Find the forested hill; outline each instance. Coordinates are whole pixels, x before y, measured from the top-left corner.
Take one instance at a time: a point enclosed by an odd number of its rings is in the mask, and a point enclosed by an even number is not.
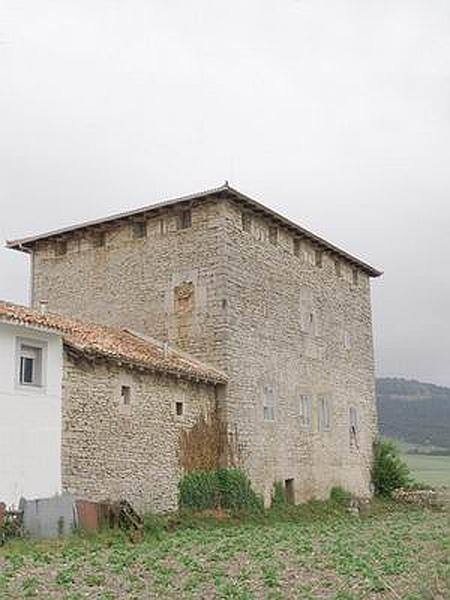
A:
[[[428,444],[445,448],[450,448],[450,388],[427,384],[416,381],[397,378],[379,378],[376,385],[380,433],[385,436],[397,438],[415,444]]]

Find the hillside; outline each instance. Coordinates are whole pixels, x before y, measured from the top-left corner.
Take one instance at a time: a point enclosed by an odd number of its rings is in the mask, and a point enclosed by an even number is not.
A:
[[[403,440],[412,444],[429,445],[446,448],[450,448],[450,388],[441,387],[416,381],[397,378],[379,378],[377,382],[377,402],[380,432],[386,436]]]

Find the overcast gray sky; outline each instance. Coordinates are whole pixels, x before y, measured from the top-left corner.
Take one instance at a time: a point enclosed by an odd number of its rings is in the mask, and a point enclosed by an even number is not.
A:
[[[0,239],[39,232],[215,186],[229,178],[231,184],[385,270],[385,276],[373,282],[374,312],[378,374],[412,377],[450,386],[450,204],[450,4],[449,0],[169,0],[0,0]],[[27,302],[28,267],[26,258],[18,253],[0,249],[0,299]]]

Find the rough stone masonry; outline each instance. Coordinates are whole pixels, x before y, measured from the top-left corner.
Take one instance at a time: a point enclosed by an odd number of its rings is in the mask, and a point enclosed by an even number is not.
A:
[[[269,503],[274,481],[282,481],[293,501],[327,497],[332,487],[339,485],[359,496],[370,496],[370,474],[373,441],[377,431],[370,293],[370,278],[380,275],[378,271],[226,185],[214,190],[56,232],[8,244],[12,247],[32,253],[32,296],[35,307],[44,299],[51,311],[122,327],[164,340],[225,371],[230,380],[219,401],[219,417],[238,440],[240,461],[255,486]],[[109,476],[114,480],[115,466],[124,462],[135,463],[132,440],[162,435],[162,422],[156,416],[150,427],[139,422],[139,416],[130,426],[130,442],[120,453],[108,452]],[[90,449],[71,446],[71,437],[65,436],[64,477],[73,484],[74,473],[70,461],[85,460],[82,454]],[[164,395],[155,382],[151,401],[164,406]],[[103,443],[107,449],[116,431],[101,431]],[[67,422],[77,423],[76,409],[66,409]],[[138,489],[138,494],[161,492]],[[69,383],[72,377],[70,368],[65,375]],[[105,480],[99,472],[99,486]],[[159,451],[157,445],[148,452]]]

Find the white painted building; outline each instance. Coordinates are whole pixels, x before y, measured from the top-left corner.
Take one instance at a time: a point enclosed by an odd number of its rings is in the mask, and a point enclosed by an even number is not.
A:
[[[61,492],[61,412],[63,353],[63,345],[61,333],[24,324],[11,324],[0,320],[0,500],[11,506],[17,506],[22,495],[28,499],[48,497]]]

